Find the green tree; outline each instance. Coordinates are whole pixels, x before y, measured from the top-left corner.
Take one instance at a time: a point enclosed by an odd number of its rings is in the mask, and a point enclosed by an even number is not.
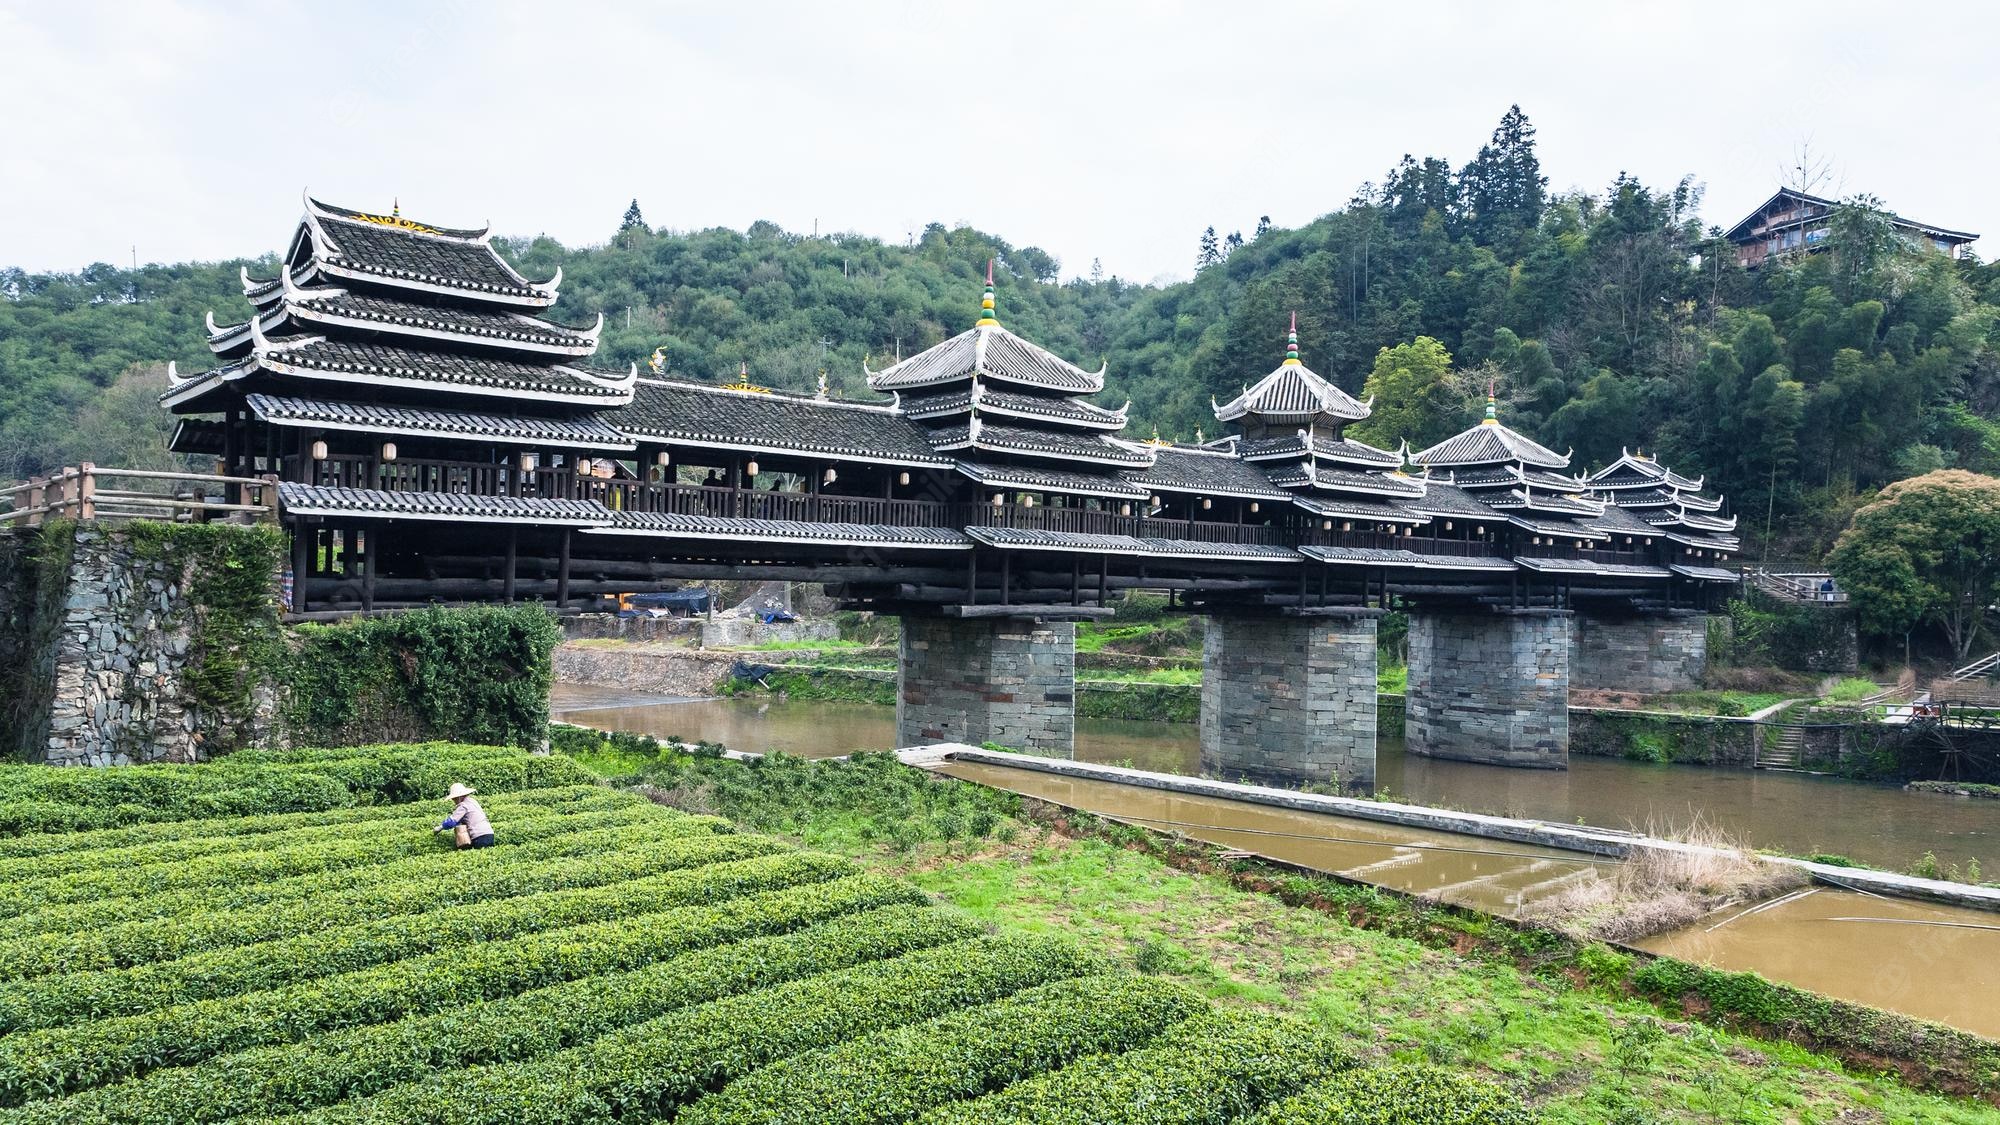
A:
[[[1951,469],[1892,483],[1857,512],[1828,559],[1829,567],[1853,597],[1863,627],[1876,634],[1896,635],[1928,621],[1940,628],[1958,660],[1966,659],[1978,639],[2000,575],[2000,479]]]
[[[1362,392],[1374,398],[1374,414],[1353,428],[1354,435],[1364,440],[1390,449],[1406,438],[1415,449],[1429,446],[1458,430],[1462,422],[1462,404],[1451,391],[1452,357],[1440,341],[1423,335],[1408,343],[1380,349]]]
[[[619,229],[620,233],[635,229],[646,230],[646,225],[638,201],[634,197],[623,216]]]

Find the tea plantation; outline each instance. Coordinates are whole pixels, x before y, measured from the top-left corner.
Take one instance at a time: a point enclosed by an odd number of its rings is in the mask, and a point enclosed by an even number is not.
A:
[[[213,764],[79,770],[0,766],[0,1123],[267,1121],[306,1122],[885,1122],[1464,1122],[1510,1125],[1527,1120],[1500,1089],[1431,1069],[1364,1070],[1350,1047],[1287,1017],[1221,1013],[1184,985],[1131,972],[1061,936],[992,933],[899,880],[597,784],[573,761],[500,749],[439,744],[347,750],[237,753]],[[434,832],[453,780],[475,785],[499,835],[497,847],[459,852]]]

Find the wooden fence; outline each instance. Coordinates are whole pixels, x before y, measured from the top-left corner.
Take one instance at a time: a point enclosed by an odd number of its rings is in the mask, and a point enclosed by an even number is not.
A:
[[[147,519],[178,522],[204,522],[219,519],[246,521],[276,521],[278,510],[277,477],[241,477],[193,473],[102,468],[86,461],[79,466],[67,466],[47,477],[36,477],[0,491],[0,502],[8,506],[0,512],[0,527],[37,526],[49,519],[69,518],[84,521]]]

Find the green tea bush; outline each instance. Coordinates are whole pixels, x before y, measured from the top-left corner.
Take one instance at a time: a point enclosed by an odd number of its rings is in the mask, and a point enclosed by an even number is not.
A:
[[[0,1032],[61,1025],[268,988],[368,967],[474,942],[489,942],[727,897],[745,887],[766,890],[846,872],[846,865],[809,854],[773,854],[781,845],[750,836],[710,837],[648,851],[657,869],[668,873],[611,885],[550,892],[313,930],[290,938],[230,948],[124,969],[70,973],[0,986]],[[698,865],[694,871],[673,870]]]
[[[935,1110],[916,1119],[926,1125],[1000,1125],[1011,1121],[1045,1125],[1141,1125],[1218,1125],[1357,1065],[1355,1056],[1323,1033],[1285,1017],[1247,1014],[1210,1014],[1181,1023],[1149,1047],[1121,1054],[1098,1055],[1045,1075],[1014,1083],[997,1093]]]
[[[1513,1094],[1490,1083],[1430,1067],[1390,1066],[1350,1072],[1288,1099],[1247,1120],[1246,1125],[1530,1125],[1534,1119]]]
[[[1088,1055],[1123,1050],[1149,1042],[1166,1029],[1197,1014],[1205,1005],[1186,987],[1147,978],[1115,975],[1080,978],[1028,990],[998,1002],[881,1032],[774,1063],[700,1101],[675,1119],[687,1125],[806,1125],[833,1120],[852,1125],[905,1121],[932,1106],[975,1096]]]
[[[472,1008],[349,1029],[295,1044],[257,1048],[32,1105],[4,1117],[11,1123],[58,1125],[146,1125],[151,1122],[212,1120],[325,1106],[423,1078],[433,1071],[527,1059],[590,1041],[611,1031],[714,1000],[968,939],[977,928],[963,919],[927,906],[897,905],[844,916],[787,934],[753,938],[664,960],[636,969],[536,989]]]
[[[661,1117],[709,1090],[779,1059],[876,1031],[989,1002],[1034,986],[1098,971],[1104,964],[1060,938],[978,938],[718,1001],[623,1029],[588,1043],[523,1063],[509,1063],[445,1074],[304,1115],[304,1122],[377,1122],[401,1125],[508,1125],[527,1120],[549,1125]]]
[[[666,956],[759,934],[783,932],[858,910],[922,898],[903,883],[857,874],[830,882],[747,895],[740,899],[576,927],[505,941],[467,946],[276,989],[188,1003],[145,1013],[72,1026],[17,1032],[0,1038],[0,1106],[145,1073],[162,1066],[186,1065],[228,1052],[503,996],[522,990],[635,967]],[[773,882],[797,880],[775,872]]]

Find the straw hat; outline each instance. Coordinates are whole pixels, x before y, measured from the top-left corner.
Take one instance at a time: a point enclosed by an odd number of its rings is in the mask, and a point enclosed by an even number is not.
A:
[[[450,788],[447,799],[455,801],[463,797],[470,796],[476,794],[476,789],[463,784],[454,782]]]

